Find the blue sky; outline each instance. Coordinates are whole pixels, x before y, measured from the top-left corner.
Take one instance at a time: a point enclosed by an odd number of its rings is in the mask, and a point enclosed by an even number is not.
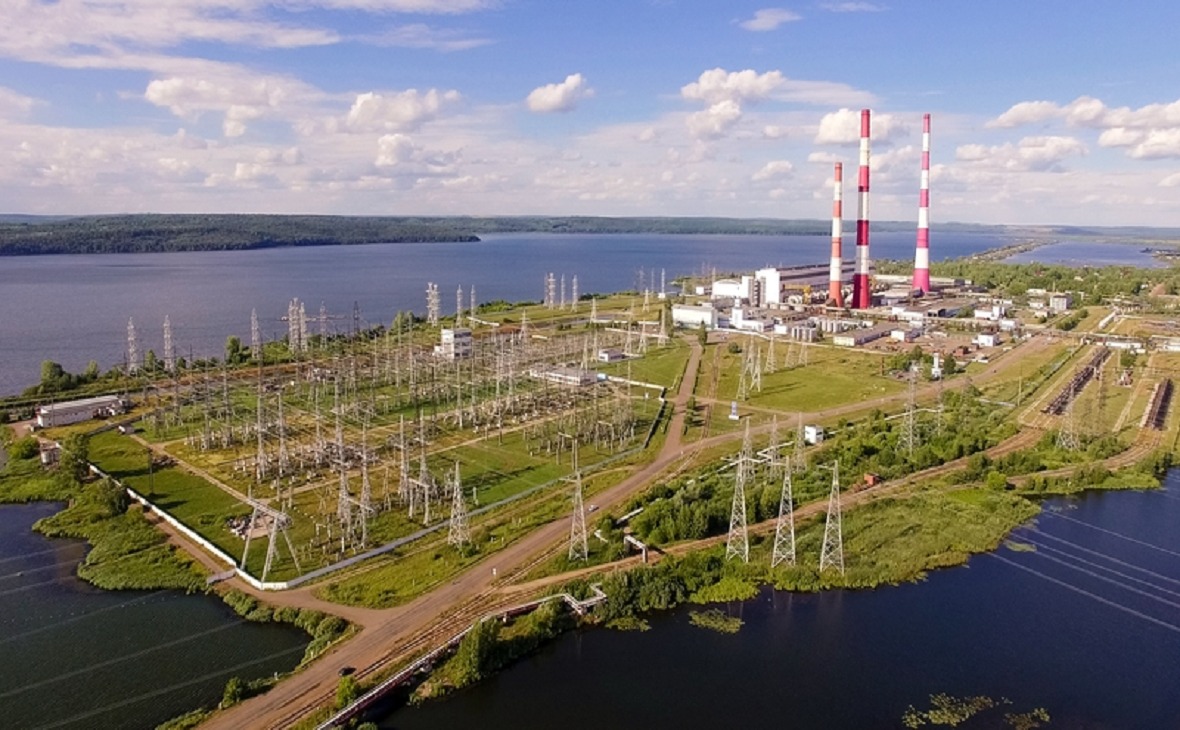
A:
[[[89,0],[9,0],[0,11],[0,191],[7,211],[32,213],[227,212],[403,214],[700,215],[824,219],[830,211],[832,161],[855,167],[855,112],[868,106],[874,113],[872,216],[903,221],[916,216],[921,114],[932,113],[932,220],[994,223],[1180,226],[1180,59],[1167,38],[1180,23],[1180,5],[1139,1],[1126,11],[1109,2],[864,1],[779,4],[708,0]]]

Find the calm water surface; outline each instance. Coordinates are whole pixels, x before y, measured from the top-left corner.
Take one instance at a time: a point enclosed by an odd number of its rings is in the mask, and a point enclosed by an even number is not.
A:
[[[31,531],[33,522],[60,509],[60,505],[38,504],[0,506],[0,728],[149,728],[190,710],[217,704],[227,679],[235,675],[251,679],[289,670],[298,664],[309,638],[303,631],[282,625],[249,623],[240,619],[218,598],[202,595],[188,596],[172,591],[99,591],[73,575],[86,550],[82,541],[47,538]]]
[[[565,636],[538,655],[483,684],[443,702],[395,712],[380,722],[381,728],[407,730],[478,728],[485,730],[640,728],[651,730],[691,728],[780,727],[839,729],[899,728],[907,706],[929,707],[929,695],[941,693],[1009,698],[1013,706],[989,713],[962,727],[1003,728],[1002,713],[1047,708],[1053,727],[1158,730],[1180,727],[1180,471],[1171,472],[1164,492],[1095,493],[1046,503],[1058,516],[1044,516],[1015,535],[1064,551],[1012,552],[974,556],[968,566],[934,572],[924,583],[870,591],[799,595],[766,591],[759,599],[727,606],[746,623],[737,635],[722,635],[689,625],[687,609],[654,617],[650,632],[585,631]]]
[[[134,318],[140,352],[163,354],[162,320],[169,315],[177,354],[223,357],[226,337],[234,334],[249,342],[251,309],[257,309],[266,339],[285,337],[287,303],[296,296],[305,302],[309,316],[318,314],[321,301],[331,314],[345,317],[331,322],[331,328],[350,329],[354,302],[359,305],[364,322],[388,324],[398,310],[425,311],[425,287],[429,280],[439,284],[443,313],[454,313],[456,288],[463,286],[465,308],[473,284],[479,300],[541,300],[545,273],[566,274],[568,291],[572,293],[572,276],[578,275],[580,293],[611,292],[638,287],[641,268],[647,283],[663,268],[668,278],[705,270],[736,271],[771,265],[791,265],[826,262],[831,242],[827,236],[623,235],[491,235],[479,243],[385,244],[344,247],[314,247],[231,252],[15,257],[0,258],[0,392],[12,394],[38,382],[42,360],[55,360],[72,372],[80,372],[91,358],[106,368],[124,362],[128,318]],[[993,235],[960,234],[937,238],[931,249],[936,260],[1004,245],[1010,241]],[[914,233],[874,233],[874,255],[880,258],[913,258]]]
[[[1130,266],[1142,268],[1164,268],[1168,264],[1142,251],[1145,247],[1142,243],[1122,242],[1109,242],[1101,243],[1072,241],[1068,242],[1053,243],[1009,257],[1006,261],[1013,263],[1030,263],[1057,264],[1076,267],[1085,266]]]

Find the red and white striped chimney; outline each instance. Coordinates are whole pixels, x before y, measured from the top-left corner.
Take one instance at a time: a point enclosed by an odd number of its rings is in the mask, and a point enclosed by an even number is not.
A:
[[[838,307],[843,307],[842,280],[842,206],[842,166],[841,162],[835,162],[834,169],[833,206],[832,223],[832,239],[831,250],[828,300],[832,302]]]
[[[923,126],[920,183],[918,223],[913,281],[913,288],[926,293],[930,291],[929,259],[929,225],[930,129],[931,122],[930,113],[923,115]]]
[[[856,234],[856,254],[853,284],[852,307],[858,309],[868,309],[871,305],[871,297],[869,275],[870,262],[869,251],[869,199],[870,177],[869,169],[870,151],[870,110],[864,108],[861,112],[860,128],[859,168],[858,185],[858,216]]]

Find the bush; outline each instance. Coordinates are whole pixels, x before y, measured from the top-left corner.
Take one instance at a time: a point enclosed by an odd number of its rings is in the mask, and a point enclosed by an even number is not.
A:
[[[7,450],[9,458],[16,460],[24,460],[36,457],[39,453],[39,446],[37,441],[32,435],[18,440],[9,445]]]

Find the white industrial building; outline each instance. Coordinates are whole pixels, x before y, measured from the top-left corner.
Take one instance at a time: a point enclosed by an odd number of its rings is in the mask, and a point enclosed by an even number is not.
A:
[[[855,347],[863,345],[881,338],[890,334],[891,328],[885,327],[875,327],[848,331],[835,334],[832,338],[833,345],[847,347]]]
[[[1048,307],[1053,312],[1064,312],[1073,307],[1073,298],[1071,293],[1065,292],[1063,293],[1055,293],[1050,295],[1048,301]]]
[[[597,374],[593,371],[576,368],[553,366],[549,367],[540,367],[531,369],[527,372],[532,377],[562,385],[578,387],[593,385],[597,380]]]
[[[435,355],[450,360],[465,359],[471,357],[473,350],[473,344],[472,331],[467,328],[442,328],[440,344],[435,347]]]
[[[108,395],[41,406],[37,410],[36,421],[38,427],[43,428],[73,424],[96,418],[102,418],[118,415],[124,412],[124,403],[119,396]]]
[[[672,320],[674,325],[686,327],[699,327],[702,323],[706,328],[711,329],[718,326],[717,311],[711,304],[692,305],[682,304],[672,304]]]
[[[730,324],[732,328],[746,331],[759,332],[765,332],[773,327],[773,321],[751,310],[747,310],[740,307],[734,307],[731,313]]]

